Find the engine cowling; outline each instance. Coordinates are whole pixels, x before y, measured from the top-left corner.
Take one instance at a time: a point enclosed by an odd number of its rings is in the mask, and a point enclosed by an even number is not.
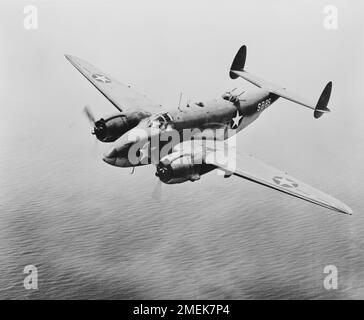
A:
[[[175,184],[184,182],[189,181],[195,181],[200,179],[200,176],[214,169],[214,166],[203,163],[194,157],[194,155],[187,154],[172,153],[161,160],[157,166],[156,176],[163,182],[167,184]]]
[[[94,123],[94,131],[92,132],[97,138],[99,140],[103,142],[113,142],[123,135],[125,133],[138,125],[141,120],[149,116],[150,115],[142,112],[134,112],[132,113],[120,114],[110,117],[106,119],[101,118]]]

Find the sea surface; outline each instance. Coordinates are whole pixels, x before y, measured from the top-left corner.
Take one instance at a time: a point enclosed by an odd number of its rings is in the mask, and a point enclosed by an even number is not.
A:
[[[254,131],[242,132],[238,143],[250,151],[255,150],[259,157],[281,168],[289,168],[291,174],[328,192],[349,204],[354,210],[353,217],[337,213],[235,177],[225,179],[213,172],[206,175],[199,182],[189,182],[179,185],[162,185],[162,195],[160,201],[153,199],[152,194],[157,181],[153,166],[137,168],[132,176],[128,169],[111,167],[101,161],[102,153],[109,147],[93,141],[88,124],[80,112],[73,117],[66,111],[46,110],[46,104],[40,106],[41,112],[24,111],[23,103],[15,104],[11,113],[1,120],[4,133],[1,146],[0,241],[0,298],[5,299],[206,299],[364,299],[364,228],[362,190],[363,165],[362,139],[359,135],[339,151],[335,146],[312,150],[304,140],[283,142],[285,134],[272,130],[269,141],[266,134],[254,137],[270,119],[268,113],[256,122]],[[38,290],[26,290],[23,285],[24,276],[23,270],[26,265],[35,265],[38,269]],[[338,268],[338,289],[329,291],[324,288],[324,267],[333,264]],[[291,123],[296,132],[304,129]],[[324,160],[336,157],[337,161]]]

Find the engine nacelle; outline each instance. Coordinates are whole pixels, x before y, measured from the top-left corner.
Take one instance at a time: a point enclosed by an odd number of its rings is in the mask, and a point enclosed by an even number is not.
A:
[[[199,180],[202,175],[216,168],[211,165],[206,164],[201,161],[196,161],[193,154],[182,154],[175,152],[163,158],[157,166],[156,176],[163,182],[167,184],[175,184],[184,182],[189,181],[194,181]]]
[[[97,139],[103,142],[113,142],[123,135],[125,133],[138,125],[141,120],[149,116],[149,114],[137,111],[137,112],[128,113],[115,115],[106,119],[101,118],[101,119],[95,122],[94,130],[92,133],[96,135]]]

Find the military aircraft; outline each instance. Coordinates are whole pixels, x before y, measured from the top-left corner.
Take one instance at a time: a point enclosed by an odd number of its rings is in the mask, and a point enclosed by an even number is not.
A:
[[[247,49],[244,44],[238,51],[232,63],[229,73],[231,79],[242,78],[256,86],[257,90],[252,93],[234,90],[224,93],[220,98],[187,104],[183,109],[179,107],[169,112],[159,104],[152,101],[144,95],[136,91],[129,85],[125,85],[82,59],[69,55],[65,55],[68,61],[85,77],[118,109],[118,113],[109,118],[96,120],[89,109],[85,109],[86,114],[94,127],[92,132],[101,142],[114,142],[111,150],[103,156],[103,160],[110,165],[121,167],[134,167],[150,164],[156,164],[156,175],[163,183],[170,184],[198,180],[203,175],[215,169],[223,170],[225,178],[234,175],[332,210],[350,215],[353,211],[347,205],[331,196],[316,189],[279,170],[239,151],[236,145],[229,143],[236,134],[254,121],[271,105],[280,98],[283,98],[313,110],[314,118],[319,118],[330,111],[327,107],[331,95],[332,83],[328,82],[317,102],[313,103],[284,88],[264,80],[246,71],[245,66]],[[229,150],[228,161],[220,161],[216,155],[220,153],[226,154],[226,149]]]

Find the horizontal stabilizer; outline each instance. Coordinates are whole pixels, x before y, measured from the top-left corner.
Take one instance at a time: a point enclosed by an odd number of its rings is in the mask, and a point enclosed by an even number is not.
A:
[[[330,111],[327,107],[330,98],[332,87],[332,82],[328,83],[322,93],[317,103],[310,101],[283,87],[274,84],[267,81],[244,70],[246,60],[247,50],[246,46],[244,44],[239,50],[235,57],[231,66],[230,73],[230,78],[233,79],[240,77],[255,85],[279,96],[285,99],[296,103],[311,109],[314,110],[314,117],[318,118],[322,116],[322,114],[330,112]]]

